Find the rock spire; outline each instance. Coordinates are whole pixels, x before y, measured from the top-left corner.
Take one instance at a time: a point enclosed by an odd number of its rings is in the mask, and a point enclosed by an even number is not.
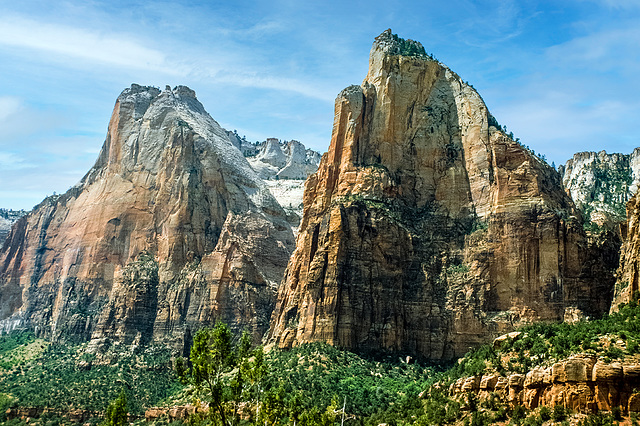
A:
[[[529,321],[570,319],[607,311],[612,281],[609,271],[589,271],[589,255],[580,217],[563,188],[559,174],[551,166],[500,131],[479,94],[448,68],[425,53],[420,43],[402,40],[387,30],[375,40],[370,55],[368,73],[362,85],[345,88],[336,98],[333,132],[329,150],[323,157],[317,173],[307,180],[304,198],[304,213],[294,254],[290,260],[273,315],[269,341],[283,348],[318,340],[355,351],[409,352],[436,361],[453,359],[480,342]]]

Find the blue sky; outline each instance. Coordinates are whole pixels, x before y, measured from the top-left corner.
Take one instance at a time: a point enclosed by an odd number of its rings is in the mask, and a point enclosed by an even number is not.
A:
[[[496,118],[525,143],[559,165],[575,152],[589,150],[629,153],[640,144],[637,128],[640,116],[640,0],[488,1],[451,0],[443,1],[232,1],[18,1],[0,3],[0,207],[29,209],[48,194],[64,192],[84,175],[94,162],[105,137],[109,117],[117,95],[132,83],[159,86],[184,84],[194,89],[207,110],[222,126],[258,141],[271,137],[298,140],[320,151],[327,150],[332,127],[334,98],[343,87],[361,82],[366,75],[368,55],[374,37],[389,27],[402,37],[418,40],[433,54],[477,89]]]

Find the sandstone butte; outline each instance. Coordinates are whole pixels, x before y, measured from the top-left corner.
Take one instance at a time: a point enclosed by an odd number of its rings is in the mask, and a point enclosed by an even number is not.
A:
[[[357,352],[409,352],[434,361],[451,360],[479,343],[529,322],[571,320],[605,312],[610,306],[616,262],[605,262],[609,255],[586,239],[580,214],[563,188],[560,175],[548,164],[502,132],[478,93],[447,67],[426,54],[420,43],[396,37],[389,29],[376,38],[370,53],[368,74],[361,85],[348,87],[337,96],[331,144],[317,171],[306,180],[303,216],[296,245],[280,289],[267,341],[283,349],[317,340]]]
[[[155,88],[133,85],[118,97],[101,152],[94,166],[77,185],[61,196],[47,198],[14,227],[0,254],[0,325],[4,331],[24,327],[35,329],[38,335],[53,339],[92,340],[92,347],[99,351],[112,341],[135,344],[166,340],[187,345],[192,330],[222,319],[238,330],[247,328],[258,342],[267,329],[275,300],[276,290],[295,242],[284,212],[221,127],[206,112],[192,90],[183,86],[161,91]]]

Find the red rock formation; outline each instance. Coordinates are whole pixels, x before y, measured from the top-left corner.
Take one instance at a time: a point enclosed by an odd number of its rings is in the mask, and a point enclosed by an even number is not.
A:
[[[421,44],[396,38],[389,30],[377,38],[371,51],[368,75],[361,86],[352,86],[342,91],[336,99],[332,141],[316,173],[307,180],[304,199],[304,214],[295,251],[289,263],[272,320],[269,340],[284,348],[311,341],[325,341],[336,346],[359,351],[375,350],[410,352],[434,360],[452,359],[490,336],[504,333],[523,321],[562,320],[566,312],[580,314],[606,311],[609,300],[598,300],[609,291],[610,281],[594,279],[589,268],[584,232],[572,202],[563,190],[559,175],[549,165],[498,130],[480,95],[447,67],[424,54]]]
[[[96,164],[78,184],[62,196],[48,198],[14,228],[0,256],[0,318],[5,329],[16,327],[35,327],[39,335],[87,339],[92,336],[96,344],[112,339],[130,343],[144,343],[154,339],[182,337],[187,330],[222,319],[237,328],[248,327],[258,340],[266,329],[273,306],[277,284],[281,278],[294,241],[283,211],[220,126],[208,115],[191,90],[182,86],[161,92],[156,88],[133,85],[119,96],[115,106],[104,145]]]
[[[505,378],[494,375],[461,378],[450,386],[450,395],[457,398],[465,398],[468,392],[473,392],[481,399],[488,399],[493,392],[513,406],[520,405],[533,410],[539,406],[553,407],[559,405],[577,412],[596,412],[600,410],[610,411],[615,407],[621,407],[623,412],[640,412],[640,399],[636,390],[640,384],[640,366],[633,363],[604,363],[589,355],[577,355],[558,362],[547,368],[537,367],[525,374],[513,374]]]

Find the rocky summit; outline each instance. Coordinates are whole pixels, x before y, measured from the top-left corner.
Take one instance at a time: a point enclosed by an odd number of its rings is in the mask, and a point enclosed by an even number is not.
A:
[[[275,300],[276,289],[294,245],[294,238],[284,212],[224,129],[208,115],[192,90],[183,86],[164,89],[133,85],[118,96],[100,155],[94,166],[77,185],[61,196],[49,197],[15,225],[0,255],[0,325],[3,330],[26,327],[35,329],[38,335],[54,339],[92,340],[92,348],[98,349],[114,341],[133,344],[167,340],[188,344],[192,330],[222,319],[237,329],[249,329],[258,341],[267,328]]]
[[[368,73],[362,85],[345,88],[337,97],[331,144],[316,173],[310,176],[305,187],[303,216],[296,247],[280,288],[268,339],[282,349],[319,340],[353,351],[409,352],[434,361],[450,360],[488,338],[533,321],[575,320],[608,311],[613,283],[612,267],[602,267],[600,249],[588,245],[579,212],[563,189],[561,177],[551,166],[502,132],[478,93],[447,67],[426,53],[421,43],[402,39],[387,30],[375,39],[370,55]]]
[[[251,166],[264,181],[269,188],[272,194],[285,210],[289,221],[292,226],[292,230],[296,235],[302,214],[304,183],[306,178],[317,170],[321,156],[318,152],[307,148],[301,143],[295,140],[281,142],[276,138],[269,138],[265,141],[252,144],[253,150],[243,145],[242,149],[248,159]]]
[[[586,220],[591,221],[601,226],[616,225],[626,220],[625,205],[636,192],[640,181],[640,148],[636,148],[631,154],[625,154],[615,153],[609,154],[604,151],[598,152],[583,152],[577,153],[562,166],[558,169],[563,178],[563,184],[577,206],[583,213]]]
[[[282,143],[277,138],[268,138],[260,147],[255,156],[249,158],[249,162],[260,177],[266,180],[280,179],[299,180],[305,180],[308,176],[316,171],[320,160],[320,153],[307,148],[301,143],[294,140]]]

